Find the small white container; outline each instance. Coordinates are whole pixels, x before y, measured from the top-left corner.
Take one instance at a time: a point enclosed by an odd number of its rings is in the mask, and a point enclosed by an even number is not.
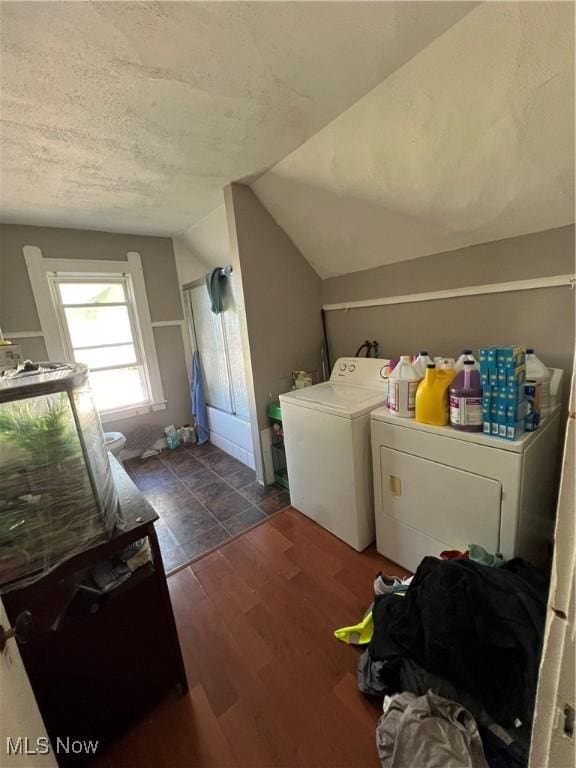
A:
[[[464,349],[456,361],[455,366],[456,370],[459,371],[464,369],[464,363],[467,361],[471,361],[474,363],[473,370],[479,370],[479,365],[471,349]]]
[[[427,351],[420,351],[412,364],[415,369],[419,375],[421,379],[424,378],[427,366],[434,362],[429,356]]]
[[[550,388],[550,372],[546,365],[537,357],[532,348],[526,348],[526,379],[540,382],[540,409],[541,419],[546,418],[549,414],[551,409]]]
[[[391,413],[402,417],[413,418],[415,415],[415,403],[416,393],[420,379],[421,378],[411,362],[410,356],[401,356],[399,362],[392,372],[389,378],[388,407]]]
[[[384,383],[384,390],[386,397],[386,406],[388,406],[389,380],[392,371],[390,359],[383,359],[382,362],[383,364],[380,370],[380,377]]]

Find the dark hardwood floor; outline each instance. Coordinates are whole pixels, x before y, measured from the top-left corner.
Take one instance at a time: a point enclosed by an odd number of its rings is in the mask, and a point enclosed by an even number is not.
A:
[[[359,621],[372,599],[372,581],[379,570],[403,576],[407,572],[378,555],[372,547],[361,555],[290,507],[168,578],[190,686],[188,697],[171,696],[97,761],[98,768],[201,768],[272,768],[375,768],[379,766],[375,745],[375,726],[382,702],[368,699],[356,689],[356,665],[359,650],[333,639],[332,629]]]

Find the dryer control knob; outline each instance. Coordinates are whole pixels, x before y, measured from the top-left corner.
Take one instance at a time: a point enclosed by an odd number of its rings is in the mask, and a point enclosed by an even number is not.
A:
[[[350,372],[352,372],[356,370],[356,368],[355,364],[350,364],[349,368]]]
[[[347,367],[346,364],[347,363],[341,363],[339,367],[340,371],[345,371]]]

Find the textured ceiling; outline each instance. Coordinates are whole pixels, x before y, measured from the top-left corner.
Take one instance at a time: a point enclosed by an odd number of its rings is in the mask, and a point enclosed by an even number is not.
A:
[[[252,185],[256,194],[323,278],[567,224],[574,222],[574,4],[549,2],[503,3],[483,3]]]
[[[194,224],[184,232],[173,238],[174,251],[182,283],[190,282],[202,276],[207,270],[227,264],[231,261],[230,243],[225,205],[222,203],[205,217]]]
[[[158,234],[177,234],[218,206],[224,184],[262,172],[284,157],[470,11],[474,3],[444,2],[285,2],[139,3],[127,2],[2,2],[1,178],[3,221]]]

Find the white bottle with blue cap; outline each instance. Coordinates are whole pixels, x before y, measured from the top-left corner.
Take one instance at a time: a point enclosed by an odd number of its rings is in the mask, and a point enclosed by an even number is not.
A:
[[[470,349],[464,349],[458,358],[455,365],[456,370],[459,371],[464,369],[466,361],[471,361],[474,365],[472,369],[475,370],[479,370],[479,366],[477,361],[473,354],[473,351]]]

